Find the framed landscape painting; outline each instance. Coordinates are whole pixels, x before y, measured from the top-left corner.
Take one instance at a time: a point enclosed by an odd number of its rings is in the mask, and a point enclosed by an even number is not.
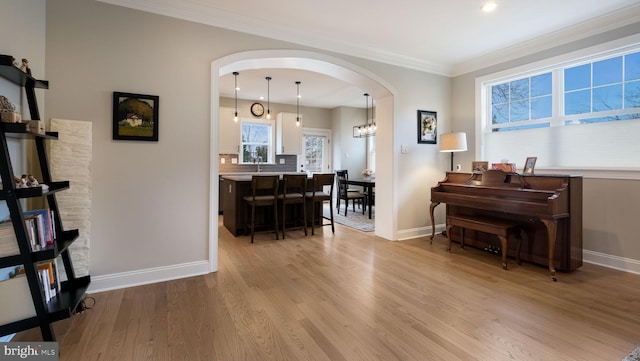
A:
[[[418,139],[418,143],[433,144],[437,144],[437,112],[430,111],[418,110],[417,113],[417,121]]]
[[[120,140],[158,141],[158,116],[159,96],[138,94],[119,92],[113,92],[113,140]]]

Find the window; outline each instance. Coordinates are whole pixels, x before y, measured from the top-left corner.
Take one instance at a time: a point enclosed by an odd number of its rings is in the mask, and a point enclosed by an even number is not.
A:
[[[538,156],[538,168],[626,170],[640,169],[640,143],[635,139],[640,132],[640,35],[633,44],[621,40],[550,59],[509,71],[476,79],[479,98],[478,108],[480,153],[475,158],[495,163],[507,159],[521,169],[527,156]]]
[[[241,163],[273,163],[272,138],[273,140],[272,125],[270,122],[255,120],[242,120],[241,131],[241,142],[242,156]]]
[[[525,122],[528,121],[549,118],[552,116],[552,76],[551,72],[533,76],[514,80],[491,86],[491,122],[493,131],[500,131],[522,129],[544,126],[548,126],[548,122]]]

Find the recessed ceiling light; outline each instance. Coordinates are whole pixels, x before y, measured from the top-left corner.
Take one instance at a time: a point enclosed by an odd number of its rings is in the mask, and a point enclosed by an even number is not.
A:
[[[485,12],[490,12],[494,11],[497,7],[497,3],[495,2],[490,1],[482,5],[481,9]]]

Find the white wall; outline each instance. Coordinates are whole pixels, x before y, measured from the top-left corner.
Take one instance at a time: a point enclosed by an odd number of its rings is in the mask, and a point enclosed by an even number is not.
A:
[[[77,0],[49,0],[47,8],[47,74],[52,86],[47,95],[47,117],[93,121],[94,188],[90,271],[94,280],[112,279],[114,287],[127,283],[144,282],[145,277],[158,279],[206,271],[209,213],[209,165],[214,156],[210,156],[210,62],[230,54],[253,49],[308,49],[294,45],[100,3]],[[444,129],[448,120],[450,81],[446,78],[345,56],[337,56],[379,75],[398,93],[398,105],[385,99],[376,99],[380,117],[391,119],[397,114],[402,132],[393,137],[394,124],[378,124],[378,129],[385,133],[377,138],[379,148],[388,150],[377,159],[391,175],[377,187],[377,196],[391,204],[391,189],[396,189],[403,204],[394,206],[404,228],[427,233],[428,198],[426,189],[442,177],[446,158],[436,151],[436,146],[416,146],[416,109],[438,110]],[[160,95],[159,143],[111,141],[111,95],[113,91]],[[411,151],[399,160],[397,143],[409,144]],[[395,183],[391,176],[397,166],[405,172]],[[397,230],[384,237],[397,239]]]
[[[0,30],[4,35],[4,40],[0,42],[0,54],[13,56],[20,64],[23,57],[29,60],[33,76],[40,79],[45,79],[45,26],[46,0],[3,0],[0,6]],[[37,164],[37,158],[34,163],[27,155],[33,144],[22,140],[7,139],[14,173],[19,176],[24,173],[29,173],[28,169]],[[6,97],[17,106],[18,111],[22,110],[24,119],[30,119],[29,111],[25,93],[22,88],[4,79],[0,79],[0,94]],[[44,111],[44,90],[36,89],[36,95],[39,105],[41,118]],[[4,202],[0,202],[0,219],[7,218],[8,212]]]

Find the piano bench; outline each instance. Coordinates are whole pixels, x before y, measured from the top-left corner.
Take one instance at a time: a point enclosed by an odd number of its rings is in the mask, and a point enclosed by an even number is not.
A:
[[[499,219],[486,217],[461,215],[451,215],[446,217],[446,232],[449,242],[447,251],[451,252],[451,229],[455,226],[462,228],[461,245],[464,249],[464,237],[465,229],[469,229],[482,232],[496,235],[501,240],[502,262],[503,269],[508,269],[507,260],[507,240],[510,235],[518,235],[519,242],[516,253],[517,264],[521,264],[520,257],[520,249],[522,241],[522,235],[518,224]]]

